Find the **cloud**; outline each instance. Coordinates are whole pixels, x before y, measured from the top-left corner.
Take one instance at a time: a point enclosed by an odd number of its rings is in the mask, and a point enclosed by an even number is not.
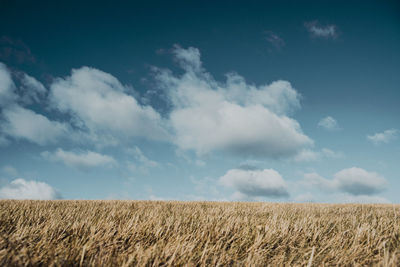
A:
[[[306,186],[315,187],[321,190],[330,192],[328,191],[336,190],[336,186],[334,181],[330,180],[325,178],[316,173],[306,173],[305,175],[304,173],[304,178],[302,181],[302,183],[306,185]]]
[[[15,92],[14,94],[15,86],[15,85],[12,79],[11,74],[6,65],[0,62],[0,108],[3,107],[7,106],[11,102],[15,101],[16,97]]]
[[[321,160],[323,158],[342,158],[344,157],[343,153],[339,152],[336,152],[326,148],[324,148],[320,150],[322,151],[316,151],[309,149],[304,149],[294,156],[293,159],[296,162],[309,162]]]
[[[173,76],[172,71],[156,69],[155,74],[159,86],[164,89],[167,94],[171,107],[169,121],[175,135],[174,142],[181,149],[189,149],[194,150],[199,154],[205,154],[215,150],[242,155],[251,155],[276,158],[294,154],[304,147],[313,144],[312,140],[302,133],[299,123],[286,115],[300,108],[300,96],[288,81],[277,81],[267,85],[258,86],[247,84],[244,78],[234,73],[227,74],[226,82],[218,82],[202,68],[199,49],[193,48],[184,49],[176,46],[174,52],[176,59],[185,72],[181,77]]]
[[[321,158],[321,154],[318,152],[309,149],[305,149],[303,150],[302,150],[297,154],[293,157],[293,160],[297,162],[307,162],[316,161],[320,159]]]
[[[223,176],[219,178],[219,183],[226,187],[234,188],[236,191],[236,195],[244,195],[248,197],[288,197],[289,195],[286,183],[278,172],[272,169],[254,170],[231,169]]]
[[[337,184],[337,188],[342,191],[346,192],[352,195],[369,195],[378,193],[383,190],[386,184],[386,180],[378,174],[374,172],[368,172],[364,169],[353,167],[354,168],[345,169],[335,174],[334,179]]]
[[[159,113],[149,106],[139,104],[135,98],[127,93],[131,88],[122,85],[116,78],[109,74],[93,68],[85,67],[72,70],[71,76],[64,78],[58,78],[50,87],[50,102],[52,106],[61,112],[72,116],[74,125],[84,130],[88,130],[94,136],[99,135],[103,135],[120,138],[125,137],[143,137],[155,140],[165,140],[169,137],[164,127],[162,119]]]
[[[4,64],[0,63],[0,106],[2,109],[0,115],[0,145],[7,145],[9,142],[8,136],[15,139],[24,139],[42,145],[53,143],[68,132],[69,128],[67,124],[49,120],[46,116],[37,113],[29,109],[23,107],[18,103],[21,101],[26,104],[34,101],[38,101],[38,97],[47,91],[42,84],[32,77],[24,73],[17,73],[22,86],[18,89],[13,80],[10,72]]]
[[[3,111],[3,115],[4,121],[0,124],[0,128],[3,133],[15,139],[24,139],[40,145],[45,145],[51,143],[53,143],[61,137],[66,135],[68,131],[68,127],[65,123],[61,123],[56,121],[51,121],[46,117],[31,110],[15,105],[4,110]]]
[[[29,63],[34,63],[36,60],[32,53],[30,49],[25,43],[20,40],[11,38],[7,36],[2,36],[0,39],[0,60],[2,60],[10,62],[14,62],[18,64]]]
[[[344,169],[335,174],[333,179],[331,180],[325,178],[316,173],[309,173],[304,175],[303,183],[310,186],[316,187],[324,191],[329,192],[340,191],[354,196],[365,195],[373,195],[378,193],[384,190],[387,184],[386,179],[380,175],[374,172],[369,172],[363,169],[355,167]]]
[[[336,152],[326,148],[323,148],[321,151],[321,152],[325,157],[332,158],[342,158],[346,156],[341,152]]]
[[[39,102],[41,97],[43,97],[46,93],[46,89],[41,82],[40,82],[33,77],[28,75],[29,74],[19,72],[17,75],[21,83],[21,87],[19,89],[21,92],[20,97],[23,103],[28,104],[30,104],[34,102]]]
[[[133,148],[128,150],[128,153],[133,155],[136,160],[137,160],[145,166],[148,167],[155,167],[160,166],[158,165],[160,164],[155,161],[151,160],[145,156],[141,150],[136,146]]]
[[[337,120],[330,116],[327,116],[319,121],[318,126],[319,127],[321,127],[327,130],[336,130],[338,129],[338,125]]]
[[[47,200],[58,199],[62,196],[53,188],[49,185],[43,182],[36,181],[30,180],[25,180],[20,178],[14,180],[9,184],[5,186],[0,188],[0,199],[28,199]]]
[[[310,22],[305,22],[304,24],[305,26],[309,32],[313,37],[326,38],[326,39],[330,38],[334,39],[337,38],[338,34],[338,29],[336,25],[331,24],[323,26],[317,21],[312,21]]]
[[[277,49],[279,50],[285,46],[286,45],[284,40],[275,33],[271,31],[266,31],[264,32],[265,36],[265,39],[273,46]]]
[[[158,167],[161,165],[157,162],[152,160],[145,156],[141,149],[135,146],[136,147],[132,148],[126,149],[126,152],[134,157],[134,158],[138,163],[138,165],[135,161],[135,163],[131,162],[132,161],[127,162],[127,167],[130,171],[134,172],[139,169],[142,173],[148,174],[149,169],[152,168]]]
[[[297,195],[294,199],[295,202],[306,203],[313,202],[315,201],[314,196],[310,193],[308,191],[308,193]]]
[[[57,162],[61,162],[67,166],[82,170],[87,170],[91,168],[102,166],[111,166],[117,163],[111,156],[101,154],[91,151],[84,151],[77,153],[70,151],[65,151],[59,147],[55,152],[52,153],[47,151],[42,152],[41,154],[44,158],[48,160]]]
[[[373,143],[373,144],[378,145],[384,143],[389,143],[389,142],[394,140],[397,138],[399,131],[400,130],[394,129],[388,129],[383,132],[374,134],[375,135],[367,135],[367,139]]]

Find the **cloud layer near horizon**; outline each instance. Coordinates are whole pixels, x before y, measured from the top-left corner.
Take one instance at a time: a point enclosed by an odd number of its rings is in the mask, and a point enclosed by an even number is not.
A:
[[[14,180],[6,186],[0,188],[0,199],[24,199],[45,200],[49,200],[58,199],[62,196],[52,187],[46,183],[32,180],[27,180],[20,178]]]
[[[235,189],[236,190],[234,194],[237,198],[241,198],[264,197],[288,197],[287,185],[281,175],[276,171],[272,169],[255,170],[251,169],[230,169],[224,176],[220,177],[219,182],[222,185],[226,187]]]
[[[303,182],[307,185],[312,186],[327,192],[332,192],[336,191],[343,192],[349,194],[353,196],[360,196],[362,195],[367,196],[374,195],[383,191],[386,187],[387,183],[386,179],[377,173],[367,171],[361,168],[354,167],[350,168],[344,169],[338,172],[334,175],[333,179],[327,179],[323,177],[316,173],[309,173],[305,174]]]

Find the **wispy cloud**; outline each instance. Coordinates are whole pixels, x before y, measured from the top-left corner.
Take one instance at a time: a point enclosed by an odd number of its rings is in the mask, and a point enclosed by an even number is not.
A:
[[[279,50],[283,48],[286,44],[284,40],[278,35],[275,33],[271,31],[265,31],[264,33],[265,37],[265,41],[266,39],[270,45],[271,44],[274,47]]]
[[[91,168],[102,166],[111,166],[117,163],[116,162],[113,157],[95,152],[91,151],[81,151],[79,152],[65,151],[60,148],[53,153],[45,151],[40,154],[46,159],[51,161],[60,162],[64,163],[67,166],[73,167],[82,170],[87,170]]]
[[[19,64],[26,63],[34,63],[36,60],[30,49],[25,43],[20,40],[11,38],[12,37],[7,36],[4,36],[0,37],[0,60],[2,60],[6,62],[10,62]]]
[[[316,37],[329,39],[328,38],[334,39],[337,38],[338,34],[338,29],[336,25],[332,24],[323,25],[321,24],[316,20],[315,21],[307,22],[304,23],[305,26],[311,35],[311,36]]]
[[[333,117],[329,116],[326,117],[321,119],[318,124],[318,127],[321,127],[327,130],[337,130],[339,129],[337,121]]]
[[[395,129],[388,129],[383,132],[374,134],[375,135],[367,135],[367,139],[373,143],[373,144],[378,145],[384,143],[388,143],[398,138],[399,130]]]
[[[134,172],[137,170],[141,171],[143,173],[148,174],[149,169],[157,167],[161,166],[160,165],[159,163],[155,161],[148,158],[142,151],[139,147],[135,146],[136,147],[126,149],[125,152],[134,157],[134,161],[128,161],[126,165],[127,165],[127,167],[130,171]]]
[[[309,162],[316,161],[320,160],[324,158],[330,158],[335,159],[344,157],[344,154],[341,152],[336,152],[332,150],[325,148],[324,148],[319,151],[315,151],[310,149],[306,149],[302,150],[297,154],[293,157],[293,160],[297,162]]]

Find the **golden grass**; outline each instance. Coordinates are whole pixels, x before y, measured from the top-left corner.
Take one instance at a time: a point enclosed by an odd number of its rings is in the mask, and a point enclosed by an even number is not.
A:
[[[218,265],[239,266],[333,266],[400,266],[400,205],[349,205],[252,203],[117,201],[20,201],[2,200],[0,204],[0,266],[21,266],[25,265],[62,266],[70,265],[95,266],[214,266]]]

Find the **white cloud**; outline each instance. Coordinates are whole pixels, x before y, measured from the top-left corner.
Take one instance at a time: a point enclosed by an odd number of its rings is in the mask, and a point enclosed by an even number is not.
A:
[[[316,37],[325,38],[330,38],[335,39],[338,35],[338,31],[337,26],[332,24],[323,26],[317,21],[310,21],[312,22],[307,22],[304,24],[305,26],[312,36]]]
[[[11,77],[11,75],[5,64],[4,64],[0,62],[0,107],[6,106],[7,105],[12,102],[16,99],[16,95],[14,94],[15,86],[15,85]]]
[[[304,203],[314,202],[315,201],[314,196],[310,193],[308,191],[308,193],[297,195],[294,199],[295,202]]]
[[[183,49],[175,46],[174,55],[185,72],[181,77],[174,76],[169,70],[157,70],[156,77],[161,87],[165,89],[172,107],[170,115],[170,123],[175,133],[174,142],[182,149],[193,149],[199,154],[204,154],[216,150],[225,151],[235,154],[242,154],[271,157],[280,157],[294,154],[304,147],[313,144],[312,140],[301,132],[299,123],[285,115],[300,108],[300,96],[290,83],[285,81],[277,81],[267,85],[257,86],[245,83],[244,78],[234,73],[228,74],[226,83],[220,83],[214,80],[211,75],[202,68],[199,49],[193,48]]]
[[[82,170],[88,170],[88,169],[100,166],[110,166],[116,164],[116,161],[110,156],[101,154],[91,151],[82,151],[77,153],[70,151],[65,151],[59,148],[53,153],[45,151],[40,154],[45,158],[51,161],[62,162],[67,166],[76,168]]]
[[[51,85],[50,98],[51,105],[60,111],[72,115],[74,124],[82,129],[86,129],[93,135],[105,135],[121,137],[144,137],[157,140],[164,140],[169,137],[164,127],[160,114],[150,106],[140,105],[135,98],[126,92],[131,89],[123,85],[114,77],[109,74],[93,68],[85,67],[81,68],[72,70],[72,74],[64,79],[59,78]]]
[[[307,186],[314,187],[324,191],[329,191],[336,190],[336,186],[334,181],[327,179],[314,172],[315,173],[308,173],[304,174],[304,178],[302,181],[303,184]]]
[[[177,45],[175,45],[173,51],[175,58],[181,67],[185,70],[189,72],[198,72],[203,70],[202,65],[202,63],[200,59],[200,52],[197,48],[191,47],[184,49]]]
[[[376,145],[378,145],[382,143],[389,143],[389,142],[394,140],[397,138],[399,131],[400,130],[394,129],[388,129],[383,132],[374,134],[375,135],[367,135],[367,139]]]
[[[378,174],[374,172],[368,172],[363,169],[354,167],[352,168],[345,169],[335,174],[334,179],[336,182],[338,189],[353,195],[368,195],[377,193],[381,191],[385,188],[387,182],[383,177]]]
[[[255,170],[231,169],[223,176],[219,178],[219,183],[226,187],[234,188],[236,191],[236,195],[251,197],[287,197],[289,194],[287,190],[287,186],[285,182],[281,176],[278,172],[272,169]]]
[[[28,75],[25,73],[19,73],[19,77],[21,84],[21,95],[20,97],[24,103],[30,104],[33,102],[39,102],[40,98],[44,96],[46,92],[46,88],[44,87],[42,83],[41,83],[33,77]]]
[[[1,131],[5,134],[16,139],[24,139],[42,145],[54,142],[61,137],[66,135],[68,131],[68,127],[66,124],[54,121],[51,121],[46,117],[33,111],[14,104],[13,106],[3,110],[3,114],[4,120],[0,126]]]
[[[330,116],[327,116],[319,121],[318,126],[321,127],[322,127],[328,130],[333,130],[338,129],[338,125],[337,120]]]
[[[297,162],[307,162],[316,161],[320,159],[321,158],[321,154],[318,152],[308,149],[304,149],[294,156],[293,160]]]
[[[320,150],[322,151],[316,151],[309,149],[304,149],[302,150],[297,154],[293,157],[293,160],[297,162],[309,162],[321,160],[323,158],[342,158],[344,157],[343,153],[339,152],[336,152],[326,148],[324,148]]]
[[[14,180],[9,184],[5,186],[0,188],[0,199],[27,199],[48,200],[57,199],[61,197],[58,192],[53,188],[49,185],[43,182],[36,181],[30,180],[25,180],[21,178]]]
[[[380,175],[374,172],[369,172],[363,169],[355,167],[344,169],[335,174],[332,180],[327,179],[321,176],[316,173],[309,173],[304,175],[303,184],[316,187],[322,190],[329,192],[333,192],[338,191],[342,192],[347,193],[354,196],[365,195],[373,195],[378,193],[384,190],[387,184],[386,179]]]

